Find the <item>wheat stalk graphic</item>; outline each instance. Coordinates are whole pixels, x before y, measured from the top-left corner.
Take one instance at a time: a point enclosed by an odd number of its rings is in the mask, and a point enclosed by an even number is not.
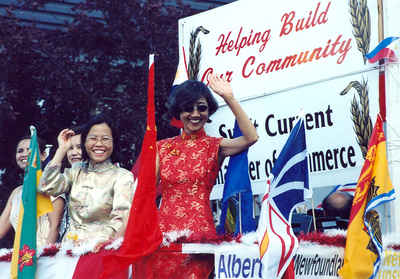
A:
[[[371,27],[370,20],[370,15],[369,10],[367,4],[367,0],[349,0],[351,18],[351,22],[353,27],[353,34],[356,40],[358,50],[362,53],[364,64],[366,63],[366,59],[365,55],[369,52]]]
[[[354,129],[357,139],[357,141],[361,149],[364,159],[366,155],[368,150],[368,144],[370,136],[372,132],[372,122],[369,113],[369,107],[368,86],[367,81],[363,80],[361,83],[357,81],[353,81],[349,83],[347,87],[339,95],[346,95],[353,87],[357,92],[360,100],[359,104],[357,100],[356,95],[354,95],[351,105],[351,112]]]
[[[191,35],[189,49],[189,58],[188,71],[188,75],[190,80],[198,80],[198,75],[200,66],[201,56],[201,44],[199,40],[198,39],[197,46],[196,45],[196,40],[200,32],[207,34],[210,32],[202,26],[200,26],[195,29],[195,31],[192,31],[190,35]]]
[[[362,82],[356,81],[351,81],[343,91],[339,95],[346,95],[353,87],[357,92],[360,100],[359,104],[355,94],[353,98],[350,111],[352,116],[353,126],[356,135],[357,141],[361,149],[364,159],[368,150],[368,143],[372,130],[372,122],[369,113],[369,107],[368,86],[367,81],[362,80]],[[352,28],[353,26],[353,34],[356,40],[357,48],[361,52],[363,59],[365,65],[366,59],[365,55],[369,52],[371,27],[370,22],[370,17],[367,0],[349,0]]]

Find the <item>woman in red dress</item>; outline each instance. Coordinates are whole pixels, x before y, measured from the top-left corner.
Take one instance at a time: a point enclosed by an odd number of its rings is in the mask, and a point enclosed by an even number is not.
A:
[[[233,95],[230,83],[214,75],[209,80],[211,89],[217,94],[223,98],[235,116],[243,136],[234,139],[218,138],[207,136],[203,128],[209,117],[217,110],[218,106],[211,92],[204,83],[191,80],[183,83],[174,89],[168,102],[170,115],[183,122],[183,130],[181,135],[159,141],[157,145],[158,150],[157,171],[162,199],[159,213],[160,219],[160,228],[164,235],[169,237],[187,235],[187,242],[205,242],[216,238],[216,231],[210,206],[209,196],[215,181],[219,168],[225,157],[239,153],[253,144],[257,141],[258,136],[255,128]],[[204,279],[208,278],[213,268],[213,255],[197,255],[158,251],[150,257],[152,274],[153,278],[170,279],[174,278],[195,279]]]

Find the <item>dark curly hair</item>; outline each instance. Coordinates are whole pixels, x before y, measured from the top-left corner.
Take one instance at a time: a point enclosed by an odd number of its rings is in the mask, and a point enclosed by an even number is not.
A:
[[[116,163],[120,161],[119,146],[119,135],[114,123],[112,122],[111,118],[104,114],[99,114],[94,117],[87,122],[84,126],[81,132],[82,153],[82,157],[83,161],[89,161],[89,157],[85,147],[85,144],[87,136],[90,130],[94,125],[103,124],[103,123],[107,124],[110,128],[112,133],[113,143],[113,151],[110,158],[111,158],[112,163]]]
[[[75,135],[77,135],[81,134],[83,130],[85,127],[85,125],[74,125],[76,126],[72,126],[70,129],[74,131]]]
[[[180,119],[180,113],[183,112],[185,107],[196,104],[194,103],[201,98],[205,98],[208,104],[209,110],[209,117],[218,110],[218,105],[215,99],[210,90],[203,82],[192,80],[187,80],[181,84],[174,87],[173,88],[167,102],[168,114],[169,118],[175,117],[176,119]]]

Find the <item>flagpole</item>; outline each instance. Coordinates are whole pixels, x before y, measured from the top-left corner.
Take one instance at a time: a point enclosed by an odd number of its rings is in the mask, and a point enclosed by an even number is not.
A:
[[[242,217],[241,202],[241,193],[239,193],[239,231],[242,236]]]
[[[386,121],[386,103],[385,72],[385,62],[382,58],[379,62],[380,67],[379,68],[379,107],[380,113],[382,117],[383,123],[385,124]],[[383,1],[381,0],[377,0],[378,12],[378,39],[380,43],[384,38],[384,32],[383,11]],[[386,135],[386,129],[385,125],[384,126],[384,132]]]
[[[380,114],[382,118],[384,134],[387,139],[386,124],[386,90],[385,67],[385,62],[382,58],[379,62],[380,67],[379,68],[379,100]],[[378,16],[378,41],[381,42],[384,38],[384,31],[383,8],[383,0],[377,0]],[[388,205],[384,203],[383,208],[385,232],[388,233],[389,231],[389,222],[390,214],[388,214]]]
[[[317,231],[316,225],[316,221],[315,212],[314,204],[313,195],[311,198],[312,215],[313,219],[313,223],[314,231]]]
[[[378,38],[379,42],[383,40],[384,35],[383,20],[383,1],[381,0],[377,0],[378,10]]]

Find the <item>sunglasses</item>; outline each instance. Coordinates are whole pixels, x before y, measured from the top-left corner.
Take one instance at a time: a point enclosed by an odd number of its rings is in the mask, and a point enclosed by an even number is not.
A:
[[[188,112],[190,113],[194,111],[196,108],[198,112],[206,112],[208,110],[208,106],[203,104],[199,104],[201,105],[188,105],[184,107],[183,106],[183,110],[184,112]]]

